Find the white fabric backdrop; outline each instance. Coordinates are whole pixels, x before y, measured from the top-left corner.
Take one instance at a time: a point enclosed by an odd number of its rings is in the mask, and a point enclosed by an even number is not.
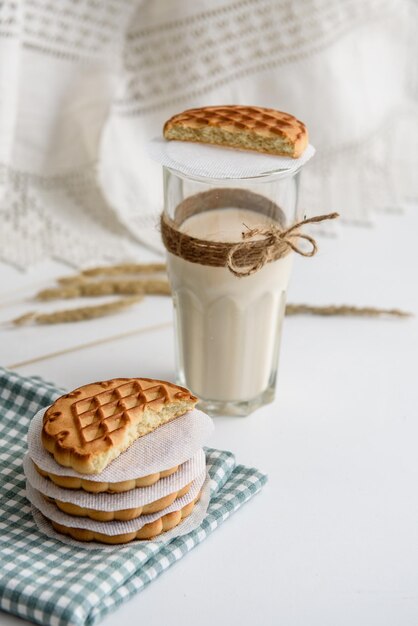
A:
[[[137,257],[137,239],[159,247],[159,238],[155,226],[162,204],[161,172],[145,153],[146,140],[161,133],[162,124],[170,115],[193,105],[242,103],[263,105],[290,111],[307,123],[317,154],[303,174],[301,201],[307,214],[339,210],[346,220],[369,224],[376,209],[398,209],[405,198],[418,196],[415,171],[418,163],[418,8],[414,0],[143,0],[14,0],[0,4],[0,258],[25,268],[49,256],[77,265]]]

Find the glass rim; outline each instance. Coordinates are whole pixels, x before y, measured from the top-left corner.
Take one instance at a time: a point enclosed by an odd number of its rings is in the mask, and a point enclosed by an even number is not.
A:
[[[293,170],[285,169],[273,170],[256,176],[223,178],[219,178],[186,174],[180,171],[165,165],[162,165],[163,171],[167,171],[184,180],[188,180],[208,184],[215,183],[220,186],[224,185],[229,186],[235,182],[268,182],[296,176],[301,171],[303,164]]]

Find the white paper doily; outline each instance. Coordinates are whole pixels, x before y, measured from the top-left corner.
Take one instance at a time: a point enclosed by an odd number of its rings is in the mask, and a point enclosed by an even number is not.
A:
[[[80,474],[71,468],[63,467],[56,462],[51,454],[44,449],[41,441],[42,419],[47,407],[35,415],[30,424],[27,438],[29,456],[43,471],[63,476],[81,477],[89,481],[110,482],[116,482],[134,479],[171,468],[188,460],[200,449],[205,445],[214,428],[212,419],[204,413],[196,409],[185,414],[158,428],[154,431],[136,440],[129,448],[113,461],[99,474]]]
[[[199,493],[206,479],[207,474],[205,469],[199,477],[195,479],[189,491],[183,496],[175,500],[172,504],[161,511],[147,515],[142,515],[135,519],[127,521],[113,521],[103,522],[84,517],[79,517],[70,515],[63,512],[53,503],[47,501],[42,494],[32,487],[28,481],[26,483],[26,496],[29,501],[49,519],[68,527],[85,529],[102,533],[111,536],[137,531],[145,525],[154,521],[166,514],[171,512],[180,510],[195,499]]]
[[[90,493],[83,490],[76,490],[61,488],[48,479],[41,476],[37,471],[28,454],[25,456],[23,465],[25,476],[32,487],[41,493],[55,499],[65,502],[69,502],[81,507],[102,511],[118,511],[143,506],[175,492],[181,489],[201,475],[205,468],[206,461],[204,452],[201,450],[188,461],[182,464],[178,471],[148,487],[141,487],[120,493]]]
[[[187,175],[215,179],[240,179],[260,176],[282,172],[293,173],[309,161],[315,153],[315,149],[310,143],[300,158],[284,157],[217,146],[183,141],[168,141],[163,138],[159,137],[150,141],[147,146],[147,152],[152,159],[160,164]]]

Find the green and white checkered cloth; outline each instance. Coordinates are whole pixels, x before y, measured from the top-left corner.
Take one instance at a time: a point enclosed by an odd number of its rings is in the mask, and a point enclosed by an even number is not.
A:
[[[137,593],[202,541],[237,509],[259,491],[268,478],[255,469],[234,464],[232,453],[211,449],[206,449],[211,481],[212,496],[206,517],[197,529],[168,543],[156,542],[138,543],[109,552],[98,550],[86,550],[59,542],[40,533],[33,519],[30,506],[25,497],[25,482],[22,466],[23,457],[26,447],[26,435],[31,417],[40,409],[50,404],[62,391],[37,377],[25,378],[0,367],[0,609],[36,623],[52,626],[78,626],[95,624],[119,605]]]

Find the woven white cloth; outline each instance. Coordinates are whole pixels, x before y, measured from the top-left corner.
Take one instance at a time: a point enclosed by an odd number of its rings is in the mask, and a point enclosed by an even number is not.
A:
[[[0,258],[25,268],[50,256],[77,266],[108,260],[117,261],[138,257],[138,239],[158,248],[157,218],[162,206],[161,168],[146,156],[146,142],[160,133],[164,120],[187,107],[215,104],[257,104],[289,111],[307,123],[317,153],[302,177],[301,202],[306,215],[338,210],[347,221],[370,223],[375,209],[397,209],[405,198],[418,196],[416,170],[418,159],[418,45],[417,40],[418,8],[414,0],[169,0],[142,1],[137,0],[13,0],[0,4]]]

